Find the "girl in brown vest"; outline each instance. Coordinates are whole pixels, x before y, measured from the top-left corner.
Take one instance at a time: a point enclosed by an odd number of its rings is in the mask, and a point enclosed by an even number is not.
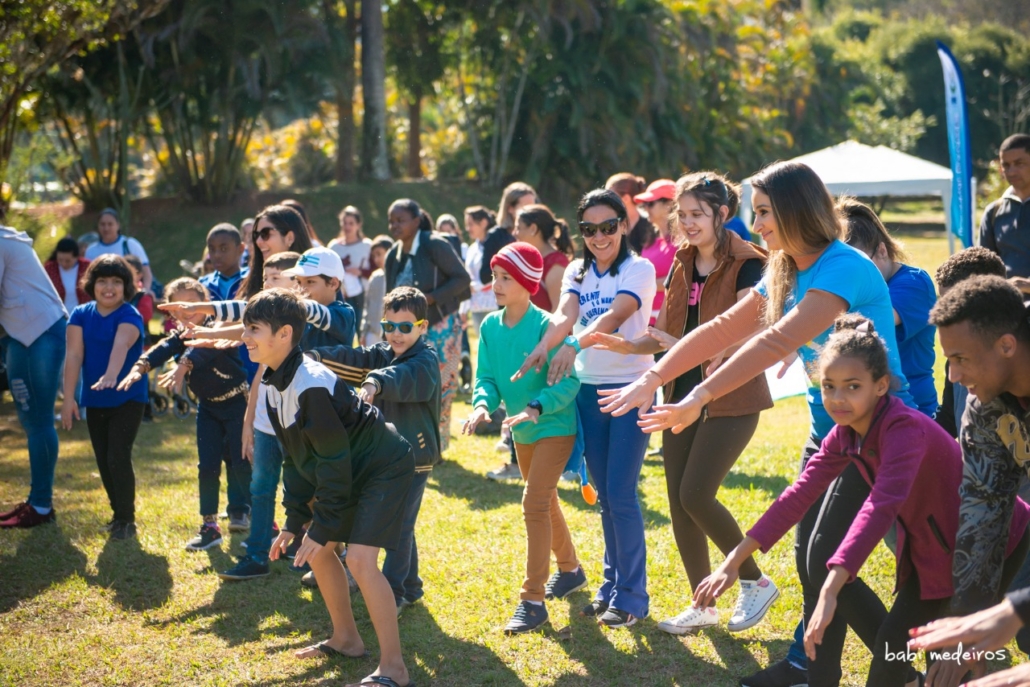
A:
[[[655,325],[644,336],[630,342],[610,335],[595,335],[599,346],[623,353],[658,353],[671,347],[681,337],[729,309],[760,281],[767,253],[724,228],[725,221],[736,212],[739,201],[738,187],[715,172],[699,172],[682,177],[676,184],[675,223],[683,243],[678,252],[666,284],[667,296]],[[773,407],[764,376],[760,375],[733,392],[709,404],[701,418],[679,434],[663,431],[663,452],[674,535],[691,587],[696,588],[710,572],[708,538],[724,551],[732,550],[744,537],[732,514],[716,499],[718,488],[753,436],[761,410]],[[759,622],[778,595],[777,587],[759,569],[752,557],[741,567],[741,592],[727,628],[739,632]],[[678,635],[718,624],[719,616],[714,605],[700,609],[688,604],[685,611],[658,624],[660,629]],[[722,359],[702,364],[669,382],[663,390],[666,404],[682,400]]]

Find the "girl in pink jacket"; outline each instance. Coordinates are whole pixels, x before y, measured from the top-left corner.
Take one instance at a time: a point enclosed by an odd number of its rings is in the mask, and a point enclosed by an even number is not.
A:
[[[811,687],[824,687],[810,679],[814,676],[828,676],[827,685],[839,683],[841,654],[848,625],[874,653],[866,684],[871,687],[899,687],[916,682],[907,650],[908,630],[945,615],[952,593],[952,556],[958,524],[962,462],[959,444],[932,420],[889,394],[891,382],[886,348],[868,320],[855,314],[841,316],[819,359],[823,402],[835,424],[796,482],[782,493],[717,570],[699,586],[694,595],[694,606],[706,607],[736,580],[741,562],[758,550],[766,552],[817,503],[820,496],[828,490],[827,499],[818,513],[818,518],[802,570],[820,591],[814,598],[805,598],[805,642]],[[839,546],[821,546],[820,528],[835,529],[832,482],[847,470],[857,470],[870,489]],[[896,600],[889,613],[874,592],[858,577],[859,569],[896,521]],[[1030,545],[1026,532],[1030,509],[1018,500],[1012,518],[1004,575],[1011,581]],[[811,670],[818,661],[824,669]]]

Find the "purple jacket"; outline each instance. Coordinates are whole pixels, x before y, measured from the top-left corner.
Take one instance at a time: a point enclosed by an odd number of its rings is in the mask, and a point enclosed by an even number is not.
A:
[[[865,441],[860,441],[852,429],[838,425],[831,430],[796,482],[783,493],[748,533],[766,553],[823,494],[833,480],[853,461],[872,489],[835,554],[828,561],[826,566],[842,565],[853,580],[878,542],[886,535],[892,523],[897,522],[897,586],[902,587],[914,568],[919,574],[921,600],[942,599],[953,596],[952,558],[958,526],[962,461],[959,444],[931,419],[889,394],[879,402]],[[1012,552],[1030,521],[1030,508],[1017,498],[1009,531],[1006,555]]]

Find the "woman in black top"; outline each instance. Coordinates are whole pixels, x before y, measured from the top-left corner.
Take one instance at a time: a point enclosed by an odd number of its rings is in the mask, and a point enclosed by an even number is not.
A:
[[[419,289],[426,296],[429,306],[427,318],[429,327],[425,338],[433,345],[440,360],[441,392],[440,427],[441,454],[448,448],[450,432],[450,410],[457,384],[461,355],[461,324],[458,312],[461,301],[469,298],[471,280],[462,261],[446,238],[432,232],[432,219],[414,200],[398,199],[390,206],[388,214],[390,232],[396,242],[387,255],[384,267],[388,292],[399,286],[411,286]]]

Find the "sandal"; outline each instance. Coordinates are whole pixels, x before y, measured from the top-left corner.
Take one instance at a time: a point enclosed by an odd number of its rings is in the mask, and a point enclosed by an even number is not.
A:
[[[325,656],[332,658],[363,659],[369,657],[369,653],[366,649],[361,655],[349,655],[330,646],[326,640],[320,643],[306,648],[315,650]]]
[[[378,685],[384,687],[401,687],[397,682],[388,676],[378,675],[371,675],[364,678],[359,684],[359,686],[372,685]],[[417,687],[414,681],[410,681],[405,687]]]

